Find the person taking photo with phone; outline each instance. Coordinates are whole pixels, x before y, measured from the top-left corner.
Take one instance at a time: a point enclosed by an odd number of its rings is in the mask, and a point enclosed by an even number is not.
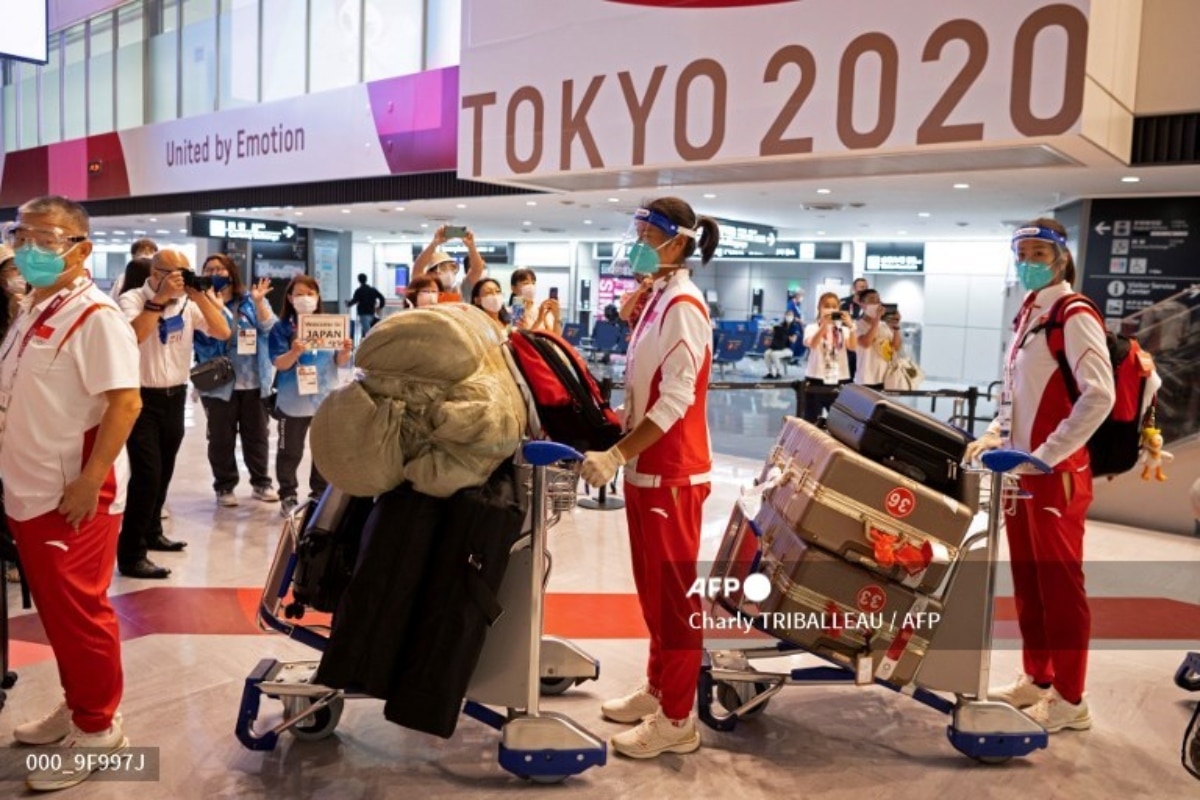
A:
[[[805,327],[804,342],[809,349],[806,372],[806,384],[815,391],[806,394],[803,418],[814,425],[833,403],[836,393],[832,388],[851,381],[851,376],[848,355],[857,345],[857,339],[849,313],[841,310],[837,295],[828,291],[820,297],[818,303],[818,321],[811,323]]]
[[[476,248],[474,235],[467,227],[443,225],[436,230],[431,241],[413,263],[413,274],[419,276],[429,274],[438,281],[440,288],[439,303],[463,302],[463,292],[469,293],[471,287],[486,274],[486,264]],[[456,259],[441,249],[446,242],[455,238],[460,239],[467,248],[467,272],[464,281],[460,275],[460,268]]]

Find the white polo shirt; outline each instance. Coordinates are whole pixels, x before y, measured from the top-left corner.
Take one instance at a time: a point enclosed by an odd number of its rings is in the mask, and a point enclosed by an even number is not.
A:
[[[72,286],[32,307],[32,296],[27,296],[0,349],[0,390],[10,393],[0,452],[0,474],[3,478],[6,515],[21,522],[54,511],[60,504],[65,486],[77,478],[90,456],[107,403],[105,391],[139,387],[137,343],[132,329],[112,300],[84,277]],[[123,512],[129,471],[127,456],[123,449],[101,487],[99,513],[117,514]]]
[[[170,388],[188,383],[193,356],[194,335],[196,330],[210,335],[209,326],[196,304],[184,297],[175,300],[168,304],[155,330],[139,345],[141,385],[146,388]],[[145,284],[140,290],[126,292],[120,296],[119,305],[130,322],[141,314],[147,301],[151,301],[156,293]],[[175,330],[166,330],[174,325]]]

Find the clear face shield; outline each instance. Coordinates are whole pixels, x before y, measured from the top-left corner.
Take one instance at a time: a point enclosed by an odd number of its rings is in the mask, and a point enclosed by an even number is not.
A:
[[[628,270],[635,275],[652,275],[662,266],[661,250],[677,236],[686,236],[698,241],[700,232],[677,224],[661,213],[645,208],[639,208],[635,212],[629,227],[614,249],[613,268],[619,274]]]
[[[1066,238],[1055,231],[1044,227],[1025,227],[1014,232],[1011,242],[1013,257],[1013,271],[1009,275],[1010,282],[1019,282],[1025,291],[1037,291],[1051,284],[1062,269],[1067,250]]]

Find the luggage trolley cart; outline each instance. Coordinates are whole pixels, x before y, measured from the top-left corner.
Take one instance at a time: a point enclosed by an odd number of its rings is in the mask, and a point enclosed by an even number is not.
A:
[[[530,494],[528,533],[516,542],[497,597],[505,611],[490,629],[467,691],[463,713],[501,731],[498,762],[509,772],[538,783],[557,783],[607,761],[606,744],[568,717],[539,709],[540,695],[561,693],[575,684],[599,677],[599,663],[568,641],[543,635],[544,597],[551,562],[546,547],[547,532],[575,502],[580,453],[552,441],[527,442],[520,450]],[[246,679],[236,727],[237,739],[250,750],[273,750],[284,730],[303,740],[321,740],[335,731],[347,697],[357,697],[312,683],[319,661],[287,662],[264,658]],[[291,519],[285,525],[256,618],[263,631],[278,632],[322,652],[329,638],[318,629],[285,618],[286,602],[296,566],[297,530]],[[266,731],[255,730],[262,696],[282,701],[283,719]],[[504,714],[488,706],[505,708]]]
[[[957,599],[980,615],[966,620],[977,632],[978,658],[937,652],[936,638],[917,672],[913,684],[902,687],[877,678],[872,682],[907,695],[927,706],[952,717],[946,733],[953,748],[983,763],[999,764],[1047,747],[1048,735],[1042,727],[1009,704],[988,700],[996,567],[998,559],[1000,518],[1005,503],[1014,502],[1023,494],[1018,485],[1006,474],[1027,463],[1047,473],[1051,468],[1024,452],[1000,449],[982,455],[984,465],[991,473],[987,494],[988,523],[986,529],[967,538],[949,570],[942,601],[948,616]],[[720,731],[732,731],[740,720],[749,719],[764,711],[770,699],[788,685],[830,685],[857,682],[853,668],[826,658],[830,665],[799,668],[784,672],[759,671],[752,664],[753,660],[774,658],[807,651],[791,643],[780,641],[762,648],[705,652],[698,688],[699,717],[709,726]],[[968,560],[985,565],[983,586],[955,580]],[[757,556],[750,573],[758,574]],[[761,533],[751,524],[753,534],[761,540]],[[946,693],[954,694],[954,701],[942,696]],[[925,675],[927,666],[936,677]],[[724,712],[714,707],[714,697]]]

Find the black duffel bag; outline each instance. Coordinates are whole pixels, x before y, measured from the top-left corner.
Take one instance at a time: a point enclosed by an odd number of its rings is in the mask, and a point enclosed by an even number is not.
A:
[[[190,373],[190,379],[197,390],[206,392],[215,390],[228,384],[235,380],[235,373],[232,361],[228,356],[220,356],[203,362],[193,367]]]

